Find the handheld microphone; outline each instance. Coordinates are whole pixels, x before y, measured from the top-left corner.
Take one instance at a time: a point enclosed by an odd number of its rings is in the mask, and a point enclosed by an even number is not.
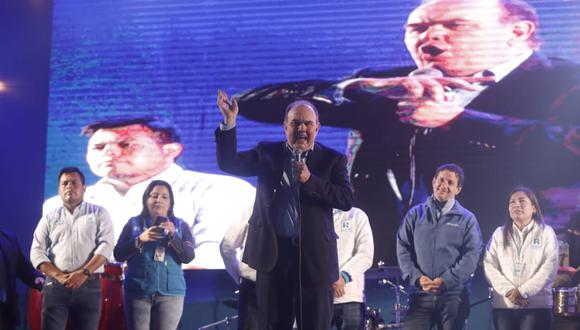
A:
[[[305,159],[303,156],[303,151],[297,148],[294,148],[292,151],[292,156],[293,160],[297,162],[302,163],[306,160]]]
[[[305,158],[303,157],[303,153],[304,154],[302,150],[297,148],[293,148],[295,149],[292,149],[292,161],[295,162],[299,163],[303,163],[305,162]],[[298,176],[297,169],[292,166],[292,177],[293,181],[297,182],[298,180]]]

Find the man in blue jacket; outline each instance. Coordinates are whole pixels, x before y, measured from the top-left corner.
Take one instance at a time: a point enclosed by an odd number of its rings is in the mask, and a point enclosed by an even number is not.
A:
[[[404,279],[410,282],[412,289],[409,311],[405,323],[405,328],[414,329],[429,329],[436,324],[438,329],[462,329],[469,312],[469,288],[471,278],[477,266],[482,250],[482,240],[479,225],[473,213],[463,208],[455,198],[461,191],[464,179],[463,169],[455,164],[445,164],[438,167],[432,182],[433,194],[427,201],[412,208],[406,215],[397,235],[397,257]]]

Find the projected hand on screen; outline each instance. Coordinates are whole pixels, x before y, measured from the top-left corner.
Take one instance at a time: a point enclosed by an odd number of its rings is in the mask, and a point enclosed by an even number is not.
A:
[[[443,126],[451,121],[464,111],[463,107],[458,106],[451,102],[438,102],[430,100],[416,99],[415,100],[401,101],[398,104],[398,109],[396,113],[399,117],[401,122],[406,123],[420,127],[429,128],[433,128]]]
[[[446,91],[453,89],[462,89],[468,91],[476,91],[480,89],[473,83],[493,82],[495,77],[454,77],[432,76],[428,74],[429,69],[424,74],[418,70],[424,70],[423,68],[412,72],[410,76],[404,77],[382,78],[356,78],[347,80],[341,83],[339,87],[345,90],[351,90],[360,89],[366,92],[376,94],[394,99],[427,98],[440,102],[447,100]]]
[[[426,128],[440,127],[448,123],[458,116],[464,109],[460,99],[456,95],[458,90],[470,93],[477,93],[482,90],[482,86],[477,84],[494,82],[495,77],[445,77],[441,71],[431,68],[421,68],[411,72],[407,77],[379,78],[356,78],[342,82],[339,86],[341,94],[359,89],[367,93],[371,93],[393,99],[399,100],[397,112],[400,122]]]
[[[224,118],[224,124],[229,127],[235,126],[236,120],[239,110],[237,100],[234,98],[228,99],[228,94],[221,90],[218,90],[217,104]]]

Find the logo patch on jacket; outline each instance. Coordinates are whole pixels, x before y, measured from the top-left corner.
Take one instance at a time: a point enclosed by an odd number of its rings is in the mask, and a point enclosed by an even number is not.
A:
[[[539,237],[535,237],[535,239],[534,237],[531,243],[531,247],[537,249],[541,247],[541,239]]]
[[[351,221],[349,220],[342,220],[341,225],[341,231],[350,231],[351,229]]]

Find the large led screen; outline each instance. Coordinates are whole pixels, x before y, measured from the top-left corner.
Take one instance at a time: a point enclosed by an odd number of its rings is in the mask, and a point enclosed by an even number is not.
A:
[[[458,200],[477,215],[486,241],[494,228],[504,222],[509,191],[518,184],[532,187],[540,196],[546,222],[564,228],[571,214],[579,210],[580,148],[578,124],[580,104],[579,70],[575,65],[546,59],[551,56],[580,62],[580,1],[529,0],[539,15],[539,40],[533,53],[515,51],[507,56],[505,36],[481,36],[485,30],[471,25],[469,15],[459,22],[442,22],[438,28],[478,38],[455,46],[465,52],[447,65],[469,65],[470,54],[480,54],[485,46],[490,63],[503,54],[507,60],[490,68],[496,78],[506,71],[502,80],[476,84],[476,94],[455,96],[468,98],[460,107],[464,111],[449,123],[431,127],[397,112],[397,99],[385,94],[398,92],[382,85],[380,78],[410,75],[415,65],[405,45],[405,34],[422,33],[423,25],[404,26],[419,1],[399,0],[354,1],[298,1],[84,0],[54,0],[45,190],[45,210],[58,203],[56,175],[63,166],[79,166],[87,176],[86,200],[105,206],[111,212],[117,236],[129,218],[141,212],[143,191],[152,177],[170,181],[176,194],[175,215],[189,222],[196,240],[196,257],[190,267],[223,268],[218,245],[229,224],[250,217],[256,178],[233,178],[217,169],[214,132],[222,118],[216,106],[217,89],[241,96],[241,115],[238,121],[238,149],[249,149],[262,140],[284,140],[282,124],[284,107],[297,97],[313,101],[319,108],[322,126],[318,141],[347,154],[357,205],[369,214],[375,237],[375,258],[394,264],[395,232],[406,209],[429,196],[434,167],[447,162],[459,163],[465,170],[466,179]],[[444,58],[453,52],[444,39],[436,40],[419,49],[424,59]],[[170,133],[154,134],[140,124],[145,121]],[[435,74],[449,75],[444,69]],[[421,76],[432,72],[414,72]]]

